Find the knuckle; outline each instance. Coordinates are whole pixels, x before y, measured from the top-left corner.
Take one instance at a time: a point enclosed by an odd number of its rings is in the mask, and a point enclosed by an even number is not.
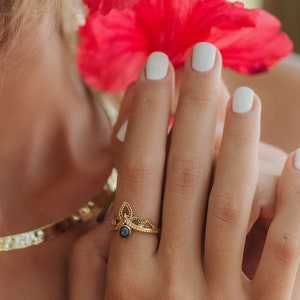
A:
[[[280,264],[286,265],[292,263],[297,260],[297,262],[300,256],[300,245],[299,240],[294,237],[294,236],[287,234],[283,234],[272,238],[271,241],[271,248],[274,256]]]
[[[210,172],[203,167],[199,161],[192,159],[182,159],[171,163],[168,171],[168,175],[171,185],[186,190],[192,190],[196,188],[202,182],[204,178],[209,178]]]
[[[258,134],[254,134],[257,132],[254,130],[249,130],[247,127],[247,130],[241,126],[240,127],[234,126],[235,127],[230,127],[228,134],[231,140],[235,142],[236,144],[241,145],[252,145],[256,143],[258,139]]]
[[[235,142],[238,145],[252,145],[256,143],[257,139],[256,137],[250,134],[238,132],[231,134],[231,137]]]
[[[191,105],[200,109],[203,110],[209,109],[210,110],[216,106],[216,101],[214,101],[215,96],[209,94],[204,97],[205,96],[200,96],[188,93],[184,93],[186,94],[181,95],[180,99],[180,103],[184,104],[185,105]]]
[[[233,192],[226,192],[219,196],[216,196],[212,202],[212,213],[214,217],[226,224],[231,224],[235,225],[239,224],[241,220],[243,217],[243,211],[242,202],[239,195]]]
[[[163,94],[165,95],[165,99],[169,99],[168,95],[170,94],[170,90],[166,87],[165,83],[157,81],[158,82],[152,82],[148,81],[146,82],[139,82],[137,86],[136,91],[135,100],[137,104],[147,110],[155,110],[160,109],[163,107],[169,107],[169,102],[167,101],[161,101],[161,98]],[[155,88],[151,88],[149,87],[154,87],[155,85]]]
[[[157,167],[155,162],[152,156],[145,153],[141,153],[135,152],[134,155],[129,155],[121,157],[120,166],[120,176],[125,182],[130,183],[146,183],[153,180],[157,174]]]

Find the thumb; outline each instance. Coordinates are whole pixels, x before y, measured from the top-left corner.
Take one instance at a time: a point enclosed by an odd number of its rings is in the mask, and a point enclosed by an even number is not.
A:
[[[105,294],[106,276],[106,267],[108,259],[109,250],[112,233],[109,228],[109,222],[112,212],[110,208],[102,224],[96,226],[89,232],[78,239],[75,244],[70,258],[69,279],[69,300],[80,300],[85,299],[94,300],[104,299]]]

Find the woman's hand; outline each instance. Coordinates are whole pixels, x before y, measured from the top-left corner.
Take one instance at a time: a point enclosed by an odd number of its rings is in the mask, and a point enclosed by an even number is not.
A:
[[[281,150],[273,146],[260,142],[259,149],[259,176],[253,201],[251,213],[248,226],[248,233],[245,247],[243,265],[243,270],[248,277],[252,279],[256,271],[262,252],[269,227],[275,215],[278,181],[282,173],[283,168],[288,155]]]
[[[157,53],[150,56],[146,67],[133,89],[134,104],[129,118],[126,136],[118,163],[119,181],[113,212],[116,217],[123,201],[129,202],[135,214],[142,219],[149,219],[155,224],[161,223],[161,235],[143,233],[133,230],[131,238],[122,239],[116,231],[113,235],[111,246],[101,247],[100,242],[104,229],[100,226],[90,234],[90,258],[79,242],[74,252],[71,282],[71,299],[122,299],[290,299],[299,262],[300,217],[299,188],[300,172],[294,168],[293,157],[289,158],[280,181],[276,213],[269,230],[261,259],[254,277],[251,281],[242,273],[243,254],[250,216],[258,178],[258,157],[260,122],[260,101],[249,88],[240,88],[228,104],[225,127],[212,186],[210,181],[214,154],[215,125],[221,76],[221,56],[212,45],[201,44],[196,46],[187,62],[169,147],[167,141],[168,122],[174,93],[174,71],[163,54]]]

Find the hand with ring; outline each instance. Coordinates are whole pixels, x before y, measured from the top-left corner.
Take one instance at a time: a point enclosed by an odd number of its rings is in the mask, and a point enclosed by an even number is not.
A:
[[[275,214],[267,233],[260,260],[252,279],[243,274],[243,258],[250,217],[258,179],[258,163],[260,120],[260,100],[251,89],[244,87],[237,89],[228,103],[224,131],[216,164],[213,168],[216,119],[221,82],[221,54],[212,44],[198,43],[187,60],[172,132],[168,135],[171,106],[174,99],[175,73],[166,55],[158,52],[151,54],[137,82],[130,89],[133,105],[128,120],[118,134],[119,139],[124,140],[118,162],[119,178],[117,191],[112,211],[101,226],[82,239],[74,254],[72,262],[70,295],[72,300],[79,299],[173,299],[291,299],[300,257],[300,170],[300,150],[289,156],[279,181]],[[108,233],[111,226],[113,234]]]

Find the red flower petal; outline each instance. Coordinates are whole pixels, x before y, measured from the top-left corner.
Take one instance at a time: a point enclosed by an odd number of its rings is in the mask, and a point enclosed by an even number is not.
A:
[[[88,7],[90,12],[94,12],[98,10],[99,6],[99,0],[85,0],[83,1]]]
[[[123,91],[130,82],[136,80],[140,69],[149,54],[144,51],[146,42],[146,38],[135,29],[138,27],[135,21],[135,15],[133,11],[128,9],[121,12],[116,10],[112,10],[109,18],[99,13],[95,14],[89,18],[86,26],[81,28],[80,34],[86,37],[82,42],[78,59],[79,68],[87,84],[97,89],[109,91],[114,93]]]
[[[108,14],[112,9],[116,9],[120,10],[131,7],[140,1],[138,0],[84,0],[85,4],[89,7],[90,12],[95,12],[99,10],[102,14]]]
[[[97,89],[109,91],[113,93],[123,91],[130,82],[136,80],[140,69],[149,54],[154,51],[162,51],[167,54],[176,68],[184,64],[187,53],[195,43],[202,41],[213,42],[221,50],[224,65],[244,73],[250,74],[266,70],[270,67],[279,59],[289,54],[292,48],[292,44],[286,35],[279,32],[280,24],[278,20],[268,13],[257,9],[245,9],[242,3],[230,3],[224,0],[159,0],[140,0],[137,4],[128,9],[118,10],[113,9],[106,16],[99,10],[87,18],[87,24],[79,30],[82,38],[79,49],[78,66],[87,84]],[[120,4],[129,3],[134,1],[115,1]],[[105,4],[115,2],[97,1]]]

